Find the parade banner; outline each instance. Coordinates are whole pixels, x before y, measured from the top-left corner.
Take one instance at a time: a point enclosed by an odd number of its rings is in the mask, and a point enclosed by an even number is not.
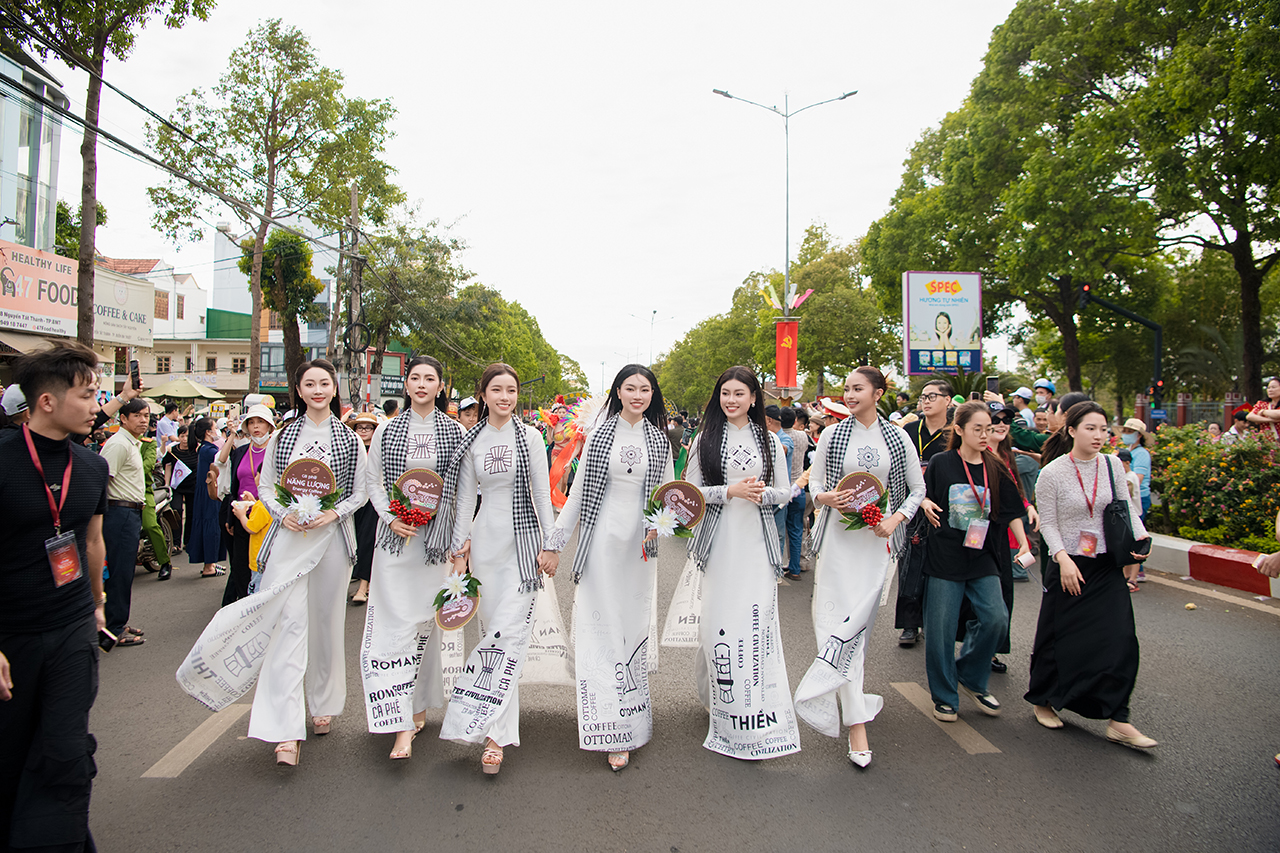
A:
[[[784,320],[776,322],[776,387],[780,389],[797,389],[797,362],[798,322],[793,320]]]
[[[543,590],[538,593],[534,611],[532,634],[529,641],[524,664],[519,680],[520,684],[541,684],[574,685],[573,660],[554,584],[549,577],[545,582]]]
[[[702,573],[697,567],[694,559],[691,554],[686,561],[677,585],[665,622],[661,642],[663,646],[678,648],[696,648],[699,643],[699,622],[701,607],[701,595]]]
[[[902,273],[903,301],[904,357],[906,372],[911,375],[922,375],[934,373],[978,372],[982,370],[981,274],[969,272],[928,272],[911,271]]]
[[[238,700],[252,688],[262,667],[267,649],[277,630],[287,599],[287,593],[316,566],[328,548],[334,535],[341,535],[336,524],[289,543],[298,549],[280,557],[297,569],[279,572],[283,580],[224,607],[216,612],[176,672],[176,679],[183,690],[212,711],[219,711]]]

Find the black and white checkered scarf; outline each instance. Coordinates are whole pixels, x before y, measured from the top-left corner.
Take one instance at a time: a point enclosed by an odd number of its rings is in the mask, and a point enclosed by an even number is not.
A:
[[[697,527],[690,550],[699,568],[704,571],[725,504],[708,502],[704,517]],[[775,516],[776,505],[761,503],[758,507],[761,519],[767,555],[779,578],[784,567]],[[774,452],[774,441],[770,433],[751,421],[751,428],[763,461],[766,455]],[[727,425],[723,432],[719,450],[722,466],[721,470],[727,473],[729,469],[729,461],[727,453],[728,433]],[[773,471],[785,470],[785,458],[780,459],[775,457]],[[702,444],[703,432],[699,438],[699,455],[707,449]],[[767,483],[768,488],[774,483]]]
[[[513,521],[517,552],[517,562],[521,578],[519,592],[523,595],[542,588],[541,576],[537,566],[537,558],[541,548],[542,536],[532,497],[530,454],[527,431],[523,423],[513,418],[513,436],[516,449],[515,486],[513,490]],[[443,523],[436,530],[444,536],[450,535],[456,508],[458,483],[461,459],[488,424],[487,416],[465,434],[449,463],[442,500],[440,516],[449,510],[448,534]],[[454,543],[454,551],[464,543]],[[431,547],[435,548],[435,538],[433,534]]]
[[[383,486],[389,496],[394,483],[405,473],[408,454],[408,435],[412,417],[412,411],[407,409],[387,423],[381,436],[380,451],[383,474]],[[443,499],[432,520],[420,531],[427,563],[443,563],[449,558],[448,539],[451,532],[453,514],[444,512],[445,505]],[[436,443],[436,472],[444,477],[463,436],[462,428],[457,422],[435,410],[433,414],[433,424]],[[395,533],[385,521],[379,520],[376,544],[392,555],[400,556],[406,539]],[[436,528],[446,529],[442,537],[432,537],[432,531]]]
[[[578,476],[582,477],[579,544],[575,556],[572,574],[573,583],[579,583],[585,569],[596,523],[602,508],[607,487],[610,458],[620,415],[615,414],[597,428],[588,443],[584,462],[579,468]],[[635,509],[642,516],[649,497],[660,484],[671,452],[671,442],[647,419],[642,419],[647,453],[647,467],[644,479],[643,503]],[[658,557],[658,540],[644,542],[644,553],[651,559]]]
[[[329,464],[335,475],[341,498],[345,499],[353,493],[355,478],[359,458],[360,438],[331,415],[327,421],[331,435]],[[289,462],[295,448],[306,417],[305,413],[287,423],[277,434],[273,461],[277,479],[282,475]],[[265,570],[276,537],[282,526],[277,519],[268,529],[259,552],[258,562],[261,569]],[[353,526],[345,519],[338,524],[350,560],[356,560],[356,545]]]
[[[890,455],[890,470],[888,480],[889,499],[887,517],[897,511],[907,499],[908,493],[906,478],[907,456],[903,432],[882,417],[878,416],[881,433]],[[840,481],[849,443],[853,434],[856,418],[851,415],[829,430],[831,434],[826,454],[825,483],[828,490],[834,490]],[[834,509],[825,505],[821,508],[812,536],[812,552],[817,555],[821,547]],[[895,559],[899,556],[905,543],[907,524],[899,524],[890,540],[890,549]]]

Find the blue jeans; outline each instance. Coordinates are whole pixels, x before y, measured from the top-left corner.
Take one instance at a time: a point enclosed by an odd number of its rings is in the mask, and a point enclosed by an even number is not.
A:
[[[1149,494],[1140,498],[1141,504],[1141,508],[1140,519],[1145,523],[1150,511],[1152,505],[1152,501]]]
[[[118,506],[108,505],[102,527],[108,574],[103,586],[107,596],[105,611],[106,626],[109,631],[117,636],[128,623],[131,606],[131,589],[141,533],[141,510]]]
[[[786,518],[786,531],[789,551],[788,572],[792,574],[798,574],[801,570],[800,566],[803,536],[803,522],[806,503],[806,494],[802,492],[798,496],[792,499],[788,506]]]
[[[991,659],[1007,629],[1009,617],[1002,596],[999,577],[993,575],[966,581],[950,581],[931,576],[926,577],[924,609],[924,624],[926,644],[926,669],[931,696],[935,703],[958,707],[958,682],[976,693],[985,694],[991,672]],[[955,656],[955,643],[961,604],[967,596],[976,616],[969,621],[959,657]]]

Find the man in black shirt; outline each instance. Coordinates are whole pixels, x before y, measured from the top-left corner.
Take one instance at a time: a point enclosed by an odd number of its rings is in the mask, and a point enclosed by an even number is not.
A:
[[[0,521],[0,719],[0,847],[36,847],[63,850],[94,850],[87,819],[96,743],[88,731],[88,716],[97,691],[98,665],[97,632],[105,626],[102,568],[106,553],[101,531],[106,505],[107,463],[68,436],[90,432],[97,410],[97,354],[76,342],[16,358],[13,372],[30,405],[29,429],[7,431],[0,439],[0,492],[6,499]]]
[[[899,582],[897,595],[895,627],[903,629],[898,642],[903,646],[912,646],[918,640],[923,623],[924,555],[927,523],[923,513],[918,513],[907,524],[906,534],[908,545],[899,560]],[[922,417],[904,427],[910,442],[916,447],[923,467],[927,471],[929,460],[946,449],[952,389],[945,380],[931,380],[922,389],[920,399]]]

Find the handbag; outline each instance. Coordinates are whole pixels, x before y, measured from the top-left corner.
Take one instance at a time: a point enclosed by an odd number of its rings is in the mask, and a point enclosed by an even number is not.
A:
[[[1102,520],[1103,532],[1108,554],[1112,556],[1116,566],[1121,568],[1136,562],[1130,555],[1134,553],[1142,553],[1150,547],[1150,539],[1145,540],[1141,548],[1134,534],[1130,517],[1130,504],[1127,487],[1123,494],[1118,489],[1114,468],[1110,463],[1109,457],[1103,457],[1108,459],[1107,464],[1113,499],[1104,508]]]

